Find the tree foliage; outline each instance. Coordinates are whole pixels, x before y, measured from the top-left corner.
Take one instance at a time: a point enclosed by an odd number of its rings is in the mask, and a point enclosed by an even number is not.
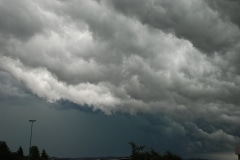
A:
[[[43,160],[47,160],[49,157],[44,149],[43,148],[41,155],[41,159]]]
[[[7,142],[0,142],[0,159],[5,159],[6,160],[10,159],[11,155],[11,153],[6,143]]]
[[[20,157],[24,157],[24,153],[22,147],[20,146],[17,151],[17,155]]]
[[[29,154],[30,160],[39,160],[40,159],[40,155],[39,150],[37,146],[32,146],[30,149],[30,156]]]
[[[170,152],[169,151],[162,155],[157,152],[154,150],[153,149],[147,150],[145,146],[143,145],[139,146],[138,147],[135,143],[131,142],[129,143],[132,149],[131,156],[130,155],[131,160],[182,160],[181,157],[178,156],[173,154]]]
[[[48,160],[49,158],[49,157],[44,149],[42,151],[40,156],[39,150],[37,146],[32,146],[30,149],[30,154],[28,158],[28,156],[24,156],[24,153],[22,147],[20,146],[16,152],[11,152],[6,142],[4,142],[0,141],[0,160],[24,160],[28,159],[33,160]]]

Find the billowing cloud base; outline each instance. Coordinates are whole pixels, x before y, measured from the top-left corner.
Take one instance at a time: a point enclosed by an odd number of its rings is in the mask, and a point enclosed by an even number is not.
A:
[[[32,93],[50,102],[55,102],[61,100],[68,101],[83,106],[87,106],[95,110],[99,110],[107,114],[111,114],[120,112],[134,114],[140,113],[163,114],[168,118],[171,129],[167,129],[169,134],[180,133],[190,139],[187,149],[192,150],[208,150],[217,151],[231,148],[238,139],[239,134],[237,127],[239,120],[240,73],[238,60],[240,60],[239,23],[230,9],[226,11],[222,7],[224,2],[231,7],[240,8],[237,2],[185,0],[176,0],[172,1],[162,0],[140,1],[136,0],[108,1],[32,1],[28,0],[16,2],[11,0],[0,2],[0,69],[10,74],[16,79],[24,84]],[[0,85],[0,91],[13,92],[13,88]]]

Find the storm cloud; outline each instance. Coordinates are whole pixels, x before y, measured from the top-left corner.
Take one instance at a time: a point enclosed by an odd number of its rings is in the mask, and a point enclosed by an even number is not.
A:
[[[164,136],[183,138],[184,150],[192,153],[229,151],[239,139],[238,123],[240,119],[239,101],[240,89],[240,72],[239,59],[240,44],[239,13],[240,5],[238,1],[232,1],[214,0],[210,1],[190,0],[152,0],[148,1],[140,0],[118,0],[97,1],[69,0],[49,1],[45,0],[37,1],[24,0],[16,2],[12,0],[4,1],[0,1],[0,56],[1,82],[8,85],[0,85],[0,96],[8,94],[12,96],[24,95],[28,92],[51,103],[57,103],[63,101],[67,101],[74,104],[75,108],[89,107],[94,111],[100,111],[107,115],[128,114],[133,115],[146,114],[146,130],[151,130],[154,135],[160,133]],[[4,77],[17,80],[7,83]]]

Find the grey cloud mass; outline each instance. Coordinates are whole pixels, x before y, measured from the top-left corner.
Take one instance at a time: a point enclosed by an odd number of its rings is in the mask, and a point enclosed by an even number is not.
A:
[[[94,111],[100,111],[105,114],[114,116],[125,114],[134,116],[139,115],[144,115],[138,123],[144,124],[143,134],[153,138],[145,143],[158,147],[155,141],[161,142],[170,148],[174,142],[179,141],[178,148],[185,153],[208,153],[230,151],[239,140],[239,134],[238,123],[240,119],[239,101],[240,89],[240,67],[239,62],[240,40],[239,1],[208,0],[152,0],[148,1],[140,0],[126,0],[86,1],[80,0],[56,1],[38,0],[34,1],[26,0],[20,1],[4,0],[0,2],[0,98],[6,100],[10,97],[24,98],[33,95],[45,100],[56,107],[58,102],[65,101],[74,104],[74,109],[88,107]],[[169,143],[161,137],[168,137]]]

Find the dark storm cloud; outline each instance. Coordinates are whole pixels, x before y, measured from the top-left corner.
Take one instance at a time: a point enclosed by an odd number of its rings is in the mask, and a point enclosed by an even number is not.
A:
[[[192,1],[181,0],[179,1],[175,0],[173,1],[161,0],[141,1],[141,2],[136,0],[130,1],[125,0],[121,1],[114,0],[111,1],[116,8],[118,10],[124,14],[130,15],[139,19],[143,23],[151,26],[157,28],[162,29],[167,32],[172,32],[176,34],[179,38],[184,38],[190,40],[194,46],[203,51],[210,53],[216,51],[221,51],[225,49],[233,46],[239,39],[239,28],[234,24],[226,18],[222,18],[220,14],[216,11],[211,8],[203,1],[192,0]],[[232,3],[230,7],[234,7],[234,2],[227,2]],[[219,2],[213,1],[208,3],[217,3]]]
[[[206,1],[212,9],[219,13],[219,15],[221,18],[231,22],[233,24],[239,27],[240,29],[240,18],[239,14],[240,6],[240,1],[238,0],[231,0],[223,1],[225,0],[222,0],[218,1]],[[230,58],[231,63],[235,65],[238,74],[240,73],[239,69],[240,67],[238,61],[239,63],[240,58],[239,53],[238,55],[240,49],[239,47],[239,43],[240,39],[238,36],[237,43],[238,44],[234,44],[233,42],[231,52],[233,52],[233,53],[228,55]]]
[[[240,1],[238,0],[222,0],[216,1],[218,0],[215,0],[211,1],[204,1],[209,4],[210,7],[218,12],[222,17],[223,18],[231,20],[231,22],[239,26],[240,26],[240,20],[239,13],[240,5]]]
[[[83,107],[88,107],[94,111],[100,111],[106,114],[114,114],[125,113],[133,115],[138,114],[148,115],[137,123],[144,129],[142,137],[153,137],[150,142],[158,141],[170,147],[177,140],[180,144],[175,148],[182,148],[181,151],[198,152],[204,151],[211,152],[230,150],[232,145],[238,140],[239,134],[236,123],[240,120],[239,104],[240,86],[239,66],[240,36],[238,20],[234,15],[237,10],[222,10],[223,4],[227,4],[231,9],[236,2],[187,0],[175,0],[171,1],[165,0],[138,1],[134,0],[128,1],[84,1],[80,0],[58,1],[26,1],[15,2],[11,1],[3,1],[0,6],[0,31],[1,35],[0,40],[0,55],[1,81],[6,82],[4,78],[14,78],[22,83],[16,84],[0,85],[0,91],[7,90],[9,94],[15,93],[19,94],[23,84],[35,95],[48,101],[66,107],[83,111]],[[165,141],[162,137],[168,137]],[[89,112],[88,108],[85,112]]]
[[[1,20],[0,26],[0,30],[1,36],[14,37],[24,39],[31,37],[34,34],[40,31],[41,31],[43,23],[42,24],[43,19],[41,19],[37,13],[38,8],[35,4],[30,2],[32,1],[27,1],[21,2],[15,1],[9,0],[11,1],[1,1],[0,8],[0,22]]]

